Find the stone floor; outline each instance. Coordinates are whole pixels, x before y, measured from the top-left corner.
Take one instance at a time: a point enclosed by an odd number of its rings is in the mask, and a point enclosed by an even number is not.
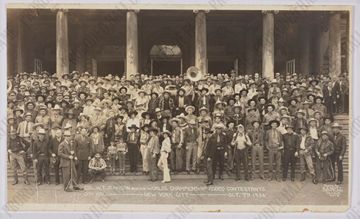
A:
[[[249,182],[243,181],[235,181],[229,178],[222,180],[215,180],[213,186],[208,186],[204,185],[205,175],[178,175],[172,177],[172,182],[164,184],[161,181],[153,182],[148,181],[146,176],[134,176],[130,177],[116,176],[111,176],[107,177],[105,182],[95,182],[91,184],[80,185],[85,190],[68,193],[63,191],[63,185],[47,185],[35,186],[34,183],[27,185],[23,184],[21,180],[18,185],[13,186],[9,179],[8,188],[8,199],[9,207],[16,210],[31,209],[51,210],[57,206],[73,207],[76,204],[88,204],[88,205],[109,203],[112,205],[139,205],[158,204],[169,205],[167,204],[179,205],[183,204],[188,205],[198,204],[205,205],[231,205],[246,206],[261,205],[265,206],[270,205],[286,206],[299,205],[308,205],[335,206],[339,205],[346,206],[348,203],[348,194],[349,190],[347,176],[343,184],[338,186],[333,183],[313,185],[308,178],[304,183],[298,180],[294,182],[289,181],[281,182],[271,181],[271,182],[258,179],[253,180]],[[36,204],[31,207],[28,204]]]

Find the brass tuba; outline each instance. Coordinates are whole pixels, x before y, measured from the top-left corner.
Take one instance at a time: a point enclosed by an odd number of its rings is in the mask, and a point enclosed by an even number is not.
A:
[[[191,81],[194,81],[195,82],[200,80],[203,76],[201,72],[198,68],[194,66],[190,66],[187,70],[186,73],[187,78]]]

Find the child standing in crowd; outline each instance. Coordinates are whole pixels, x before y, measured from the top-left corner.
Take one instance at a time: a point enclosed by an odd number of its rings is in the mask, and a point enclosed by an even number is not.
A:
[[[125,157],[128,151],[128,148],[126,143],[125,143],[123,138],[119,138],[117,143],[116,145],[117,155],[119,163],[119,174],[121,175],[125,175],[125,163],[126,157]]]
[[[117,149],[115,145],[114,141],[111,141],[110,146],[108,146],[108,152],[107,157],[108,155],[108,159],[110,162],[110,174],[113,175],[115,174],[116,161],[118,158],[117,153]]]

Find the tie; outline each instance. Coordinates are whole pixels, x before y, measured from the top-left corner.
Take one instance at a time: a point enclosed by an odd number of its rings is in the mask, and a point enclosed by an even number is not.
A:
[[[26,122],[25,131],[26,135],[28,132],[28,122]]]
[[[221,136],[217,135],[217,140],[218,144],[220,141],[220,137]]]
[[[274,140],[276,138],[276,134],[275,130],[273,130],[273,135],[272,133]]]

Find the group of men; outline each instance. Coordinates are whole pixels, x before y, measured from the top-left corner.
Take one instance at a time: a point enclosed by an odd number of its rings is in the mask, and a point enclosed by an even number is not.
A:
[[[324,75],[314,76],[276,73],[274,79],[263,78],[257,73],[250,75],[236,75],[232,70],[229,74],[207,75],[197,82],[183,76],[172,77],[167,75],[153,76],[134,74],[128,79],[110,75],[103,77],[93,76],[87,72],[81,73],[74,71],[70,74],[63,74],[60,78],[45,71],[40,73],[20,73],[8,81],[8,144],[9,160],[14,170],[14,184],[18,183],[18,171],[22,171],[28,185],[27,168],[34,168],[37,184],[50,183],[50,169],[54,170],[56,184],[60,184],[60,172],[63,178],[64,188],[68,192],[70,183],[74,189],[80,189],[79,184],[93,181],[99,175],[104,182],[107,166],[111,167],[111,174],[125,175],[128,170],[125,164],[129,163],[131,172],[137,172],[141,162],[143,174],[148,174],[151,181],[157,181],[159,167],[164,173],[165,183],[170,181],[167,169],[174,175],[185,170],[188,174],[206,172],[208,176],[207,185],[213,184],[215,172],[219,170],[219,178],[223,180],[223,171],[239,180],[243,169],[245,181],[253,179],[257,173],[261,179],[278,180],[286,180],[290,164],[290,179],[295,180],[296,161],[300,161],[301,181],[305,180],[307,169],[314,183],[333,181],[340,185],[343,181],[343,170],[342,163],[346,150],[346,138],[341,132],[341,126],[333,120],[335,114],[349,112],[349,83],[346,73],[334,78]],[[264,170],[264,161],[268,162],[268,171]]]

